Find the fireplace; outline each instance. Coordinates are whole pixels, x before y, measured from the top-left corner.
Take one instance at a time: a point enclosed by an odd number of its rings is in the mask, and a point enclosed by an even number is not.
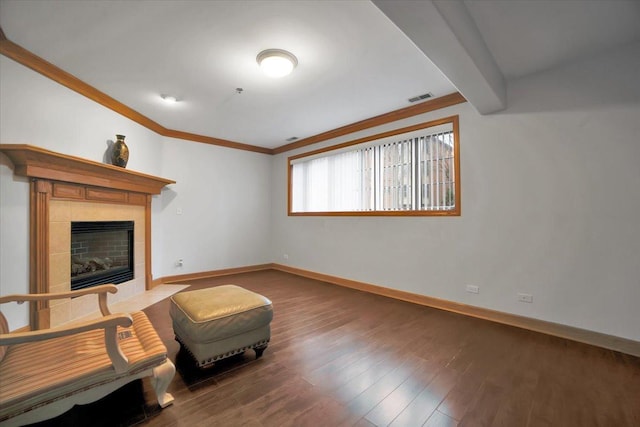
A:
[[[0,151],[13,162],[15,175],[29,177],[30,197],[30,244],[29,291],[34,294],[51,292],[58,293],[68,292],[71,287],[71,223],[91,221],[134,221],[133,244],[130,261],[133,271],[133,279],[118,284],[118,293],[109,296],[109,303],[114,303],[140,293],[154,286],[151,271],[151,198],[174,181],[51,151],[42,148],[19,144],[0,144]],[[86,295],[71,299],[32,302],[29,306],[30,326],[33,330],[58,326],[90,314],[96,309],[95,295]]]
[[[119,284],[134,279],[134,221],[85,221],[71,223],[71,289],[75,290],[107,283]]]

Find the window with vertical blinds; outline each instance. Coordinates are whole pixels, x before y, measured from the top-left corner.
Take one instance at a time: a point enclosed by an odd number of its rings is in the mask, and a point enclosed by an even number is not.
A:
[[[295,156],[289,157],[289,215],[460,215],[460,201],[458,116],[432,122],[424,123]]]

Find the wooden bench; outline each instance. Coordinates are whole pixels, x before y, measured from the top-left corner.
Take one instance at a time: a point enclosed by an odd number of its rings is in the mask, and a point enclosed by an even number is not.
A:
[[[146,315],[142,312],[127,314],[110,314],[107,305],[107,294],[117,292],[116,285],[102,285],[88,289],[54,294],[13,295],[0,297],[0,304],[11,302],[21,303],[74,297],[89,294],[96,294],[103,317],[98,319],[72,325],[34,331],[9,333],[5,317],[0,313],[0,425],[23,425],[51,418],[63,413],[75,405],[93,402],[134,380],[149,376],[160,406],[164,408],[173,402],[173,397],[166,390],[175,373],[175,367],[167,357],[167,350]]]

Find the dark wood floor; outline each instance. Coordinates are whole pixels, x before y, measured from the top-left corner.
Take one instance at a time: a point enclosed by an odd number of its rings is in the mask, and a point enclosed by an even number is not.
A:
[[[147,380],[135,382],[96,403],[76,408],[43,425],[251,426],[564,426],[640,426],[640,359],[603,349],[516,328],[351,290],[275,271],[266,271],[191,282],[191,289],[233,283],[267,296],[273,301],[272,341],[261,359],[255,360],[252,350],[205,371],[196,369],[174,340],[167,299],[145,309],[179,368],[169,389],[175,398],[175,404],[161,411]]]

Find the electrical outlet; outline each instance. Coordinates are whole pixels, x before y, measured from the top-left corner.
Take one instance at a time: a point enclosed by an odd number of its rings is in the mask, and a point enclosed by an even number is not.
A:
[[[178,207],[176,210],[176,214],[178,215],[182,215],[183,211],[181,207]]]
[[[283,254],[283,258],[286,260],[290,259],[289,258],[289,255],[287,254]]]
[[[479,287],[474,285],[467,285],[466,287],[466,291],[470,293],[473,293],[478,294],[479,292]]]
[[[528,303],[532,303],[533,301],[533,297],[531,294],[521,293],[517,293],[518,301]]]
[[[175,265],[177,266],[175,267],[183,267],[184,261],[183,263],[183,259],[179,259],[180,260],[177,260]]]

